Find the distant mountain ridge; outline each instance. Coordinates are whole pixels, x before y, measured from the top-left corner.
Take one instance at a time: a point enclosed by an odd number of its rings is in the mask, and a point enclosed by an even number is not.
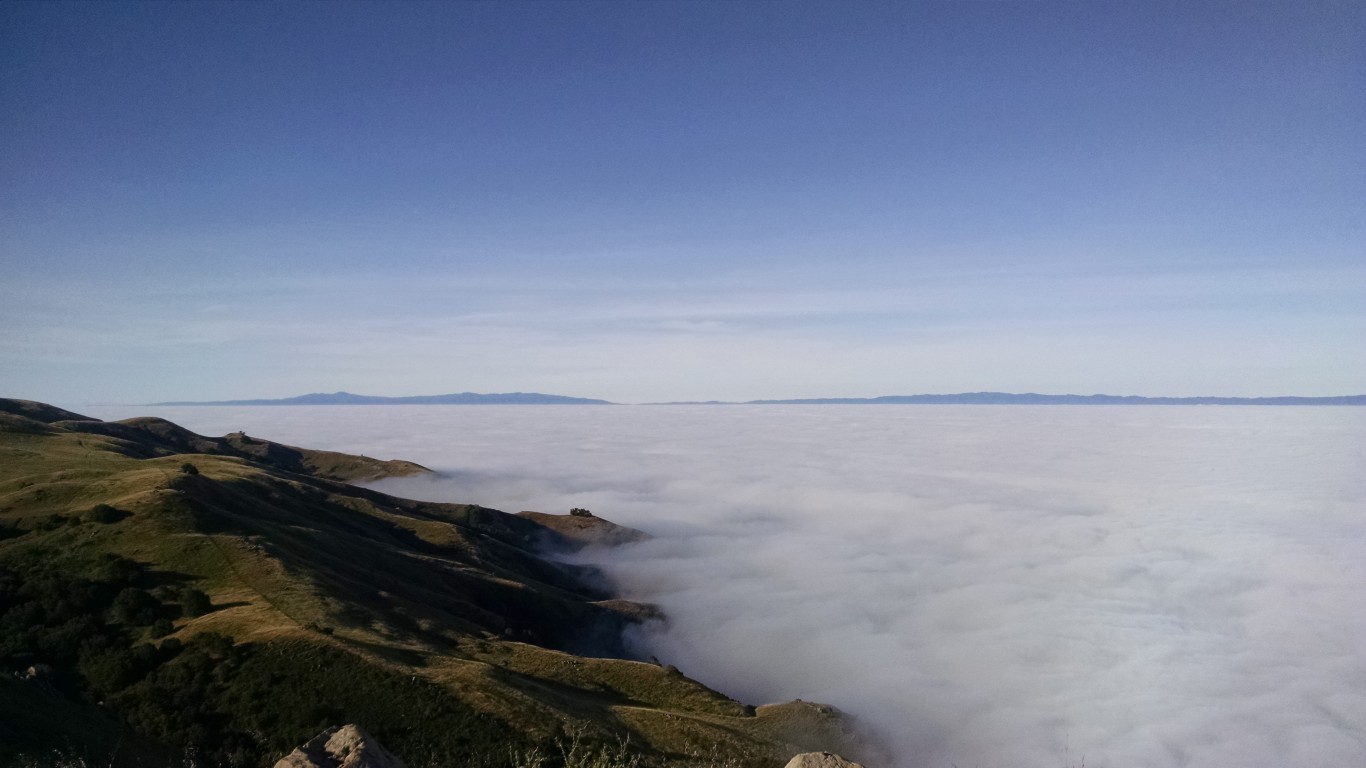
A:
[[[492,405],[501,404],[562,405],[608,405],[613,404],[605,400],[523,392],[482,394],[469,392],[438,395],[391,397],[360,395],[340,391],[333,393],[314,393],[282,399],[257,399],[214,401],[181,401],[154,403],[159,406],[254,406],[277,405]]]
[[[899,395],[866,398],[814,398],[738,401],[680,401],[646,404],[651,405],[944,405],[1149,405],[1366,406],[1366,394],[1319,397],[1286,396],[1248,397],[1198,396],[1192,397],[1155,397],[1096,394],[1091,395],[988,392]],[[263,406],[286,405],[615,405],[612,401],[536,393],[472,393],[395,397],[361,395],[344,392],[314,393],[282,399],[255,399],[212,401],[175,401],[150,404],[158,406]]]
[[[977,392],[939,395],[929,394],[867,398],[827,398],[750,401],[746,404],[970,404],[997,405],[1359,405],[1366,405],[1366,395],[1355,395],[1324,397],[1275,396],[1254,398],[1205,396],[1191,397],[1152,397],[1104,395],[1050,395],[1030,393]]]

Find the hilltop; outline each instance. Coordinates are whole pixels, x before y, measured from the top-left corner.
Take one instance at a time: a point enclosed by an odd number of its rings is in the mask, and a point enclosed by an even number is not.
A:
[[[727,698],[669,666],[632,659],[620,636],[629,624],[661,618],[653,607],[619,600],[594,570],[554,561],[547,550],[634,540],[643,535],[577,509],[573,515],[509,514],[477,505],[416,502],[349,485],[347,481],[429,471],[419,465],[286,446],[237,433],[217,438],[198,435],[158,418],[105,422],[31,401],[0,400],[0,764],[57,751],[114,766],[164,766],[193,757],[199,765],[266,766],[329,725],[358,723],[413,768],[481,763],[496,768],[533,749],[554,756],[553,743],[570,735],[591,743],[629,742],[643,765],[715,763],[774,768],[799,751],[851,748],[849,726],[829,707],[800,702],[754,707]]]

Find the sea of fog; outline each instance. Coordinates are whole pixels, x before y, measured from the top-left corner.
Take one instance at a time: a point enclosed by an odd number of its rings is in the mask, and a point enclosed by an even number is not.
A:
[[[207,435],[237,430],[288,443],[417,461],[442,472],[441,478],[387,481],[379,487],[406,496],[555,512],[580,507],[655,535],[648,543],[589,557],[605,567],[628,596],[661,604],[672,622],[637,638],[644,651],[731,695],[754,704],[799,698],[831,703],[858,718],[888,749],[897,768],[1067,766],[1366,766],[1366,408],[1081,406],[385,406],[381,407],[85,408],[104,419],[153,412]]]

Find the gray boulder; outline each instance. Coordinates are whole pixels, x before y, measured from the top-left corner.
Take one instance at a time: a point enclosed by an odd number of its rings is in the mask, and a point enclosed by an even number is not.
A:
[[[827,752],[812,752],[795,755],[787,764],[785,768],[864,768],[859,764],[853,763],[835,754]]]
[[[403,762],[385,749],[371,736],[354,723],[327,729],[277,762],[273,768],[407,768]]]

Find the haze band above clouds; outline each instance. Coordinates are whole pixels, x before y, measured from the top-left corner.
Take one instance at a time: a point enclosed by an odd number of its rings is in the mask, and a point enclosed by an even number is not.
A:
[[[240,429],[285,442],[415,460],[448,474],[441,480],[388,481],[382,488],[401,495],[561,513],[576,505],[657,535],[650,543],[595,555],[631,597],[658,602],[672,621],[638,638],[648,653],[729,694],[754,703],[797,698],[830,702],[860,718],[893,751],[898,766],[1184,766],[1338,766],[1366,764],[1366,618],[1359,606],[1366,587],[1366,413],[1348,408],[784,407],[455,408],[397,406],[382,408],[162,408],[160,414],[210,435]]]

